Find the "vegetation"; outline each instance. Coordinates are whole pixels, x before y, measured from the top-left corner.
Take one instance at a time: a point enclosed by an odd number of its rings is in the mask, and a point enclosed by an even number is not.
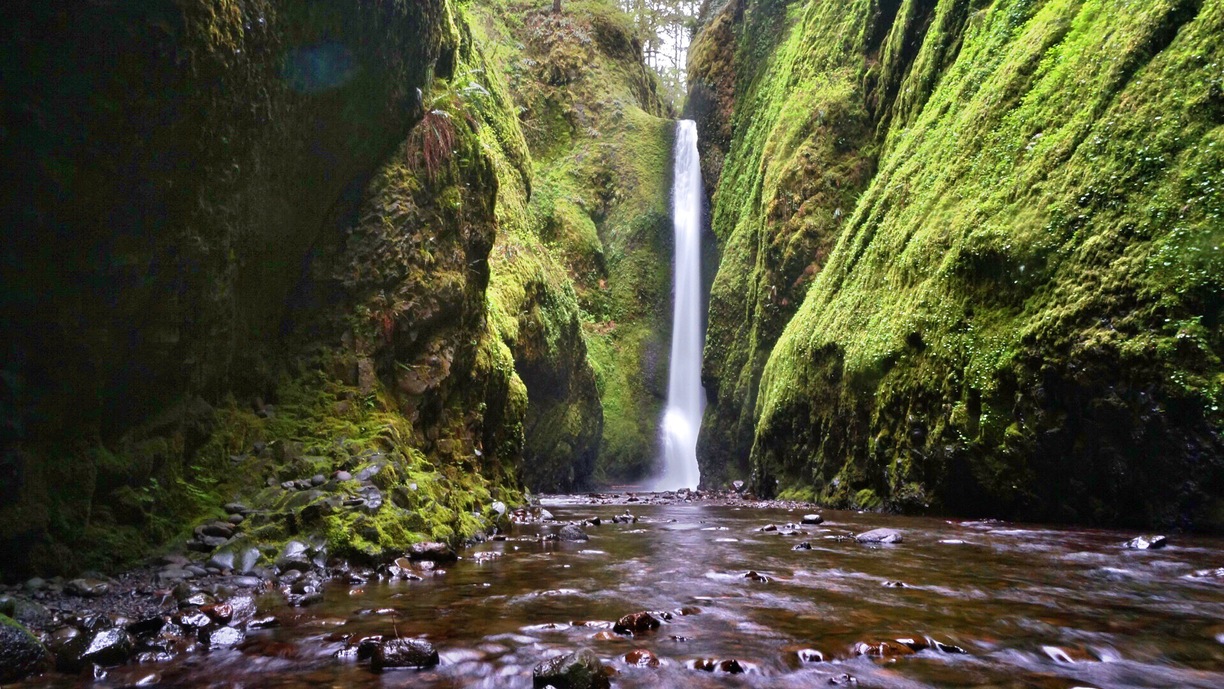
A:
[[[1218,293],[1224,273],[1213,248],[1224,236],[1220,215],[1219,40],[1224,15],[1218,2],[1140,1],[1120,15],[1095,2],[1007,0],[985,3],[945,0],[881,5],[747,2],[736,30],[735,135],[719,182],[713,221],[726,255],[715,288],[706,364],[720,395],[708,426],[734,429],[728,441],[750,449],[752,482],[760,492],[805,495],[839,506],[916,509],[1100,523],[1224,526]],[[705,462],[720,460],[707,443]]]

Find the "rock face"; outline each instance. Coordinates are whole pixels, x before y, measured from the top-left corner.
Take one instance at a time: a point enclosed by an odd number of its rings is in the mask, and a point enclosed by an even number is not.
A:
[[[30,632],[7,616],[0,615],[0,683],[14,682],[39,671],[47,665],[48,657],[46,649]]]
[[[596,655],[588,649],[583,648],[575,652],[543,661],[533,669],[533,688],[540,689],[550,686],[560,689],[607,689],[612,685],[604,672],[604,666]]]
[[[451,0],[374,4],[344,0],[305,13],[286,0],[228,3],[187,0],[170,7],[136,6],[122,11],[101,4],[65,14],[53,5],[31,3],[24,22],[0,29],[15,61],[3,76],[6,168],[23,159],[30,165],[5,176],[19,181],[3,202],[6,224],[0,246],[6,270],[0,319],[23,323],[20,336],[8,327],[0,335],[6,390],[0,396],[0,477],[0,552],[8,561],[47,572],[130,559],[139,552],[103,552],[83,534],[85,524],[95,529],[134,528],[151,542],[167,537],[146,520],[150,499],[162,519],[187,521],[209,506],[172,488],[177,478],[229,480],[229,467],[194,461],[194,453],[243,412],[213,407],[231,392],[243,401],[273,391],[290,350],[327,349],[353,365],[328,368],[335,381],[357,383],[358,357],[382,354],[363,382],[390,384],[395,364],[450,357],[467,405],[487,405],[492,428],[468,427],[514,460],[519,419],[500,414],[511,391],[508,357],[486,356],[484,295],[496,183],[486,157],[436,175],[429,193],[447,197],[446,211],[430,203],[425,216],[401,215],[395,229],[412,235],[428,224],[438,253],[434,273],[411,275],[435,310],[446,309],[448,337],[420,331],[422,352],[408,351],[408,328],[392,347],[380,337],[382,316],[364,309],[374,297],[359,280],[330,291],[344,260],[361,253],[348,246],[350,222],[375,193],[366,186],[424,115],[421,89],[453,77],[460,40]],[[422,405],[420,428],[432,426],[454,391],[446,385]],[[315,327],[331,316],[316,298],[326,291],[328,304],[344,303],[351,321],[329,329]],[[296,460],[262,438],[256,459]],[[270,420],[283,411],[259,399],[251,418]],[[391,319],[427,322],[421,313],[395,313]],[[225,538],[223,525],[198,540]],[[120,64],[110,59],[117,44],[125,47]],[[233,455],[230,463],[250,464],[251,455]],[[391,275],[379,287],[396,293]],[[468,197],[446,195],[471,186]],[[242,418],[244,433],[259,428]],[[452,280],[451,263],[465,280]]]
[[[694,42],[689,71],[716,116],[698,118],[707,139],[720,142],[732,131],[711,212],[723,255],[711,298],[703,377],[715,399],[707,411],[699,448],[703,479],[748,478],[759,496],[790,495],[839,507],[950,511],[1036,519],[1122,524],[1177,524],[1219,529],[1224,481],[1224,421],[1212,383],[1220,375],[1223,266],[1216,260],[1223,154],[1214,140],[1221,96],[1199,55],[1216,54],[1219,24],[1215,3],[1146,1],[1120,24],[1075,5],[998,0],[974,6],[955,0],[881,6],[808,0],[798,5],[726,2]],[[753,50],[701,49],[728,34]],[[1104,54],[1124,68],[1101,71],[1093,67]],[[1117,46],[1106,35],[1128,37]]]

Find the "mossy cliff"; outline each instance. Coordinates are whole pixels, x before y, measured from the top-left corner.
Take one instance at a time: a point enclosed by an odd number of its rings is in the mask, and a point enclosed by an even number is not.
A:
[[[757,491],[815,498],[831,504],[1088,522],[1224,528],[1221,341],[1224,141],[1223,2],[1181,0],[1132,2],[1125,9],[1095,1],[1030,0],[905,2],[747,2],[737,32],[734,134],[715,200],[715,226],[727,254],[716,285],[706,367],[720,394],[712,417],[733,430],[726,441],[736,452],[751,446],[751,479]],[[746,469],[711,451],[707,437],[703,460]],[[751,300],[730,299],[739,273]]]
[[[657,398],[646,382],[659,367],[651,350],[666,299],[666,181],[670,128],[627,21],[608,4],[573,3],[557,16],[532,3],[189,1],[163,6],[75,8],[37,2],[6,28],[3,145],[12,183],[3,203],[15,221],[4,229],[2,432],[0,542],[4,577],[110,567],[187,538],[199,521],[223,517],[222,504],[236,500],[252,509],[230,549],[255,545],[268,554],[287,537],[323,539],[333,554],[377,561],[424,537],[457,542],[477,535],[498,517],[493,503],[521,501],[523,489],[568,489],[591,483],[601,447],[621,447],[617,468],[652,457]],[[628,426],[603,423],[602,409],[620,404]]]
[[[529,395],[524,481],[534,489],[555,490],[587,486],[594,481],[634,480],[646,476],[657,453],[657,426],[666,384],[670,252],[669,198],[672,125],[658,93],[657,78],[645,69],[632,24],[611,2],[571,2],[554,14],[549,2],[478,2],[469,7],[474,34],[489,62],[490,91],[514,104],[529,151],[530,180],[515,181],[499,195],[500,234],[492,256],[492,306]]]
[[[446,118],[448,144],[424,163],[429,112],[448,108],[462,38],[454,4],[444,1],[314,3],[254,0],[81,8],[34,2],[4,28],[4,159],[11,170],[4,241],[3,493],[0,514],[5,576],[112,565],[157,546],[239,496],[277,517],[251,527],[273,540],[300,531],[328,531],[337,550],[372,554],[415,538],[472,536],[493,490],[513,498],[526,398],[508,354],[485,319],[486,258],[495,236],[496,173],[471,124],[456,111]],[[265,482],[373,467],[389,499],[367,501],[364,517],[339,512],[304,491],[294,498],[257,491]],[[335,486],[341,495],[367,486]]]

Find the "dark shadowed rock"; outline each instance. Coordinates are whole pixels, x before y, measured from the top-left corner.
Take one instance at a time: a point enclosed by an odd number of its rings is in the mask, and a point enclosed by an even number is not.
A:
[[[901,534],[895,530],[883,528],[868,531],[857,535],[855,538],[859,543],[881,543],[885,544],[900,543],[903,539]]]
[[[604,665],[591,650],[583,648],[575,652],[543,661],[533,669],[533,689],[541,689],[550,686],[560,689],[609,689],[610,682],[604,672]]]
[[[1143,550],[1164,548],[1167,544],[1167,538],[1161,534],[1156,536],[1143,536],[1137,537],[1123,544],[1124,548]]]
[[[560,540],[574,542],[590,540],[585,531],[579,526],[570,524],[562,527],[558,535]]]
[[[70,594],[78,596],[93,598],[103,596],[110,592],[110,584],[103,580],[88,578],[80,578],[69,581],[65,586],[65,591]]]
[[[659,620],[649,612],[643,611],[623,616],[617,621],[612,630],[618,634],[628,634],[637,635],[657,629],[661,624]]]
[[[64,672],[77,673],[89,665],[94,664],[106,667],[122,664],[134,653],[135,647],[132,637],[125,630],[112,628],[86,633],[76,637],[63,646],[58,652],[56,658],[56,668]]]
[[[449,546],[444,543],[436,542],[423,542],[414,544],[409,548],[408,555],[409,559],[415,561],[444,562],[451,562],[457,560],[457,555]]]
[[[376,670],[399,668],[430,668],[436,666],[439,662],[439,655],[435,647],[426,640],[411,638],[398,638],[380,641],[373,649],[371,656],[371,667]]]
[[[13,682],[35,673],[44,668],[48,657],[46,649],[29,631],[10,618],[0,615],[0,683]]]

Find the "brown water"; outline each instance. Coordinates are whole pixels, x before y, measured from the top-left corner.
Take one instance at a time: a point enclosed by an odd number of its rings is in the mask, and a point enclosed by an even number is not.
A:
[[[167,684],[198,686],[451,687],[531,687],[532,667],[542,659],[586,645],[620,672],[613,687],[815,687],[851,674],[861,687],[1224,687],[1224,577],[1192,576],[1197,571],[1224,567],[1224,540],[1175,536],[1163,551],[1131,551],[1119,544],[1136,534],[899,517],[824,511],[826,523],[798,537],[756,531],[767,523],[799,522],[800,513],[719,506],[629,506],[641,522],[588,527],[589,543],[535,542],[534,534],[559,529],[559,525],[523,526],[506,542],[490,542],[468,551],[445,575],[416,582],[331,587],[322,605],[280,611],[285,627],[252,634],[243,649],[187,656],[164,666],[113,669],[107,682],[119,685],[155,668]],[[440,649],[443,664],[434,670],[374,673],[364,664],[332,657],[344,646],[342,635],[424,635]],[[963,648],[965,655],[928,650],[890,661],[854,656],[854,643],[926,637]],[[596,640],[619,616],[640,610],[672,610],[692,606],[700,612],[677,616],[649,636]],[[582,499],[545,502],[558,520],[615,515],[625,508],[585,505]],[[902,531],[902,544],[871,547],[833,537],[885,526]],[[687,666],[700,658],[737,659],[750,671],[745,675],[711,674]],[[622,657],[634,648],[650,649],[662,660],[659,668],[629,668]],[[819,650],[828,662],[801,663],[795,648]],[[472,556],[488,550],[503,556],[482,563]],[[751,569],[769,578],[764,582],[744,578]],[[806,540],[813,549],[794,551],[791,546]]]

